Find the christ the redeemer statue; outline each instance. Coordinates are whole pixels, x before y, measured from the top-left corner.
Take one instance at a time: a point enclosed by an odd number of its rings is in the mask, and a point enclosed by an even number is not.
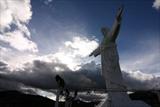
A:
[[[112,28],[110,29],[105,27],[101,29],[104,38],[102,42],[97,49],[96,49],[89,55],[91,56],[95,56],[95,57],[101,54],[102,75],[104,77],[106,85],[106,90],[108,94],[108,97],[107,97],[105,102],[100,106],[103,107],[149,107],[148,105],[140,101],[132,101],[129,97],[127,93],[125,92],[127,89],[124,84],[123,81],[122,75],[119,63],[119,57],[116,44],[116,39],[119,33],[121,22],[123,10],[123,7],[119,8],[119,9],[117,14]]]

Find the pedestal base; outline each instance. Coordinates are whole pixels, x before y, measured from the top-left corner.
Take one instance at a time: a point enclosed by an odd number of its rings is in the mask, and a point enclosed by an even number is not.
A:
[[[105,101],[100,107],[150,107],[150,106],[142,101],[139,101],[131,100],[126,92],[109,92],[107,97]]]

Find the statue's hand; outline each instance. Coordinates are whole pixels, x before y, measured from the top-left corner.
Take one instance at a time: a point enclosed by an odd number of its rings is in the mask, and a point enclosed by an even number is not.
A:
[[[117,17],[116,18],[118,22],[120,22],[122,18],[122,15],[124,7],[122,5],[118,10]]]

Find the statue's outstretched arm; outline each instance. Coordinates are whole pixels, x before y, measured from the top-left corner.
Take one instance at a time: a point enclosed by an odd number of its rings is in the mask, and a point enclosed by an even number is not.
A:
[[[123,7],[119,8],[119,9],[115,19],[114,23],[111,30],[111,34],[112,38],[111,36],[111,41],[115,42],[116,39],[119,33],[121,22],[123,10]]]
[[[89,56],[93,56],[92,55],[95,57],[99,55],[101,53],[100,46],[96,48]]]

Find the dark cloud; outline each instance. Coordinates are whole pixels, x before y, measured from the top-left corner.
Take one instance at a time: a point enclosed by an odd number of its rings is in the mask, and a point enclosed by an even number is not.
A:
[[[7,67],[7,64],[5,62],[1,61],[0,62],[0,72],[6,71]]]
[[[62,64],[58,62],[47,62],[39,60],[35,60],[31,63],[27,63],[23,69],[18,69],[13,71],[9,71],[7,68],[7,64],[0,62],[0,67],[3,68],[1,71],[6,73],[0,73],[0,82],[3,83],[3,84],[0,84],[0,88],[4,88],[3,87],[7,88],[4,84],[16,84],[17,87],[20,83],[29,86],[42,89],[53,89],[57,87],[56,80],[55,82],[55,77],[57,74],[61,76],[65,81],[67,87],[74,90],[95,89],[105,89],[105,83],[100,73],[101,72],[100,65],[95,64],[95,62],[91,62],[83,65],[80,67],[82,68],[77,71],[73,71],[70,69],[64,64]],[[139,71],[134,71],[136,72],[123,72],[123,75],[125,83],[126,83],[127,87],[137,89],[160,89],[160,77],[156,77],[152,75],[143,73]],[[57,70],[56,67],[57,67],[61,68]],[[15,85],[13,85],[13,89],[14,87]]]
[[[84,65],[84,70],[82,65],[82,67],[83,68],[78,71],[73,71],[69,69],[66,65],[54,62],[50,63],[41,61],[39,60],[35,60],[32,64],[30,63],[26,64],[26,67],[24,68],[19,70],[19,69],[13,71],[6,74],[1,74],[1,77],[5,78],[3,79],[8,79],[8,80],[20,82],[30,86],[45,89],[52,89],[57,87],[56,80],[55,82],[55,77],[57,74],[59,75],[65,80],[67,87],[80,90],[82,88],[86,89],[95,88],[105,88],[105,86],[102,78],[101,77],[99,72],[90,71],[86,69],[86,65]],[[63,70],[65,71],[58,71],[54,68],[58,67]],[[91,64],[93,64],[92,62]]]

